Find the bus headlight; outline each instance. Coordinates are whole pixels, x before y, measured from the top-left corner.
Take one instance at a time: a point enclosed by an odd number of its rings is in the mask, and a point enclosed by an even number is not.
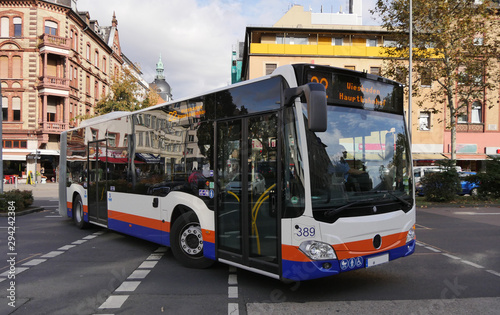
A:
[[[408,232],[406,242],[407,243],[415,239],[416,237],[415,226],[413,226]]]
[[[334,250],[331,245],[322,242],[316,241],[304,241],[298,248],[312,260],[325,260],[336,259],[336,256]]]

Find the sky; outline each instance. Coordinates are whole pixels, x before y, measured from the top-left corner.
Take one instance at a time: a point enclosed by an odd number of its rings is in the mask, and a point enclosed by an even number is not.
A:
[[[117,19],[119,35],[122,51],[130,60],[138,65],[143,73],[143,78],[149,83],[153,81],[156,74],[156,67],[160,54],[165,68],[164,75],[171,87],[174,100],[180,99],[229,85],[231,80],[231,53],[238,41],[244,41],[245,30],[247,26],[272,26],[284,15],[293,4],[303,5],[305,9],[317,13],[323,8],[323,12],[339,12],[341,6],[346,11],[348,0],[166,0],[77,0],[77,11],[88,11],[91,19],[97,20],[100,26],[110,26],[114,11]],[[374,7],[375,0],[363,0],[363,24],[368,25],[375,24],[368,10]]]

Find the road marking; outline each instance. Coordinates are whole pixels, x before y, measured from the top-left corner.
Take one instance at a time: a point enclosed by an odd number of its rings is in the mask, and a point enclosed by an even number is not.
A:
[[[88,236],[81,238],[84,240],[90,240],[97,237],[97,235],[88,235]]]
[[[229,266],[228,285],[228,296],[229,300],[228,305],[228,315],[239,315],[239,304],[237,300],[234,299],[238,299],[238,291],[237,268],[233,266]]]
[[[66,245],[61,247],[57,250],[60,250],[65,251],[70,249],[76,246],[77,245]]]
[[[154,268],[158,261],[145,261],[137,268],[141,269],[148,268],[152,268],[150,269]]]
[[[149,274],[150,270],[137,270],[136,268],[136,270],[132,272],[132,274],[126,279],[143,279]]]
[[[130,296],[126,295],[112,295],[108,297],[108,299],[98,308],[100,309],[117,308],[121,308],[121,307],[128,298]]]
[[[492,274],[500,277],[500,273],[492,270],[485,270],[488,272]]]
[[[63,251],[52,251],[46,254],[41,256],[43,258],[53,258],[60,255],[64,253]]]
[[[443,255],[453,259],[456,260],[460,260],[462,259],[458,257],[450,254],[444,253],[443,254]]]
[[[82,240],[78,240],[71,243],[72,244],[79,245],[84,243],[88,241],[86,240],[80,239]]]
[[[141,282],[142,281],[124,281],[116,290],[116,291],[121,292],[130,292],[135,291],[135,290]]]
[[[23,266],[35,266],[46,261],[48,259],[34,259],[32,260],[31,260],[23,264]]]
[[[425,248],[437,253],[441,253],[441,250],[439,250],[429,246],[424,246]]]
[[[462,262],[469,265],[480,269],[484,269],[484,267],[482,266],[466,260],[463,260],[462,258],[461,262]]]
[[[121,308],[126,301],[130,295],[118,295],[122,292],[132,292],[136,290],[139,285],[140,285],[141,281],[130,281],[126,280],[120,284],[120,286],[112,293],[117,293],[109,296],[107,300],[98,308],[101,309],[108,309],[110,308],[117,309]],[[152,268],[154,268],[158,261],[163,257],[163,253],[164,253],[168,250],[165,246],[160,247],[152,254],[135,270],[131,273],[127,279],[144,279],[150,272]],[[150,268],[147,270],[138,268]]]

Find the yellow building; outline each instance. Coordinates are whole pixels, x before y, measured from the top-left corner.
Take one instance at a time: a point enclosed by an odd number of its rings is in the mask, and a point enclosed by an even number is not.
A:
[[[307,11],[301,6],[295,5],[272,27],[246,27],[245,42],[243,56],[242,79],[250,79],[269,74],[277,67],[288,64],[299,63],[311,63],[339,67],[376,74],[380,74],[384,63],[384,47],[395,45],[390,33],[381,27],[360,25],[360,18],[356,13],[361,2],[354,2],[354,13],[314,13]],[[482,100],[478,100],[469,107],[469,114],[462,116],[457,131],[457,164],[466,170],[480,171],[484,166],[482,162],[490,155],[500,154],[499,131],[499,123],[500,115],[498,107],[490,108],[483,106]],[[447,112],[442,108],[442,114],[433,114],[415,105],[412,108],[412,150],[416,165],[430,165],[441,159],[449,158],[450,148],[450,133],[445,126]],[[421,88],[432,89],[435,83],[430,82]],[[498,90],[488,96],[498,99]],[[337,21],[350,23],[350,25],[338,25]]]
[[[76,0],[53,0],[49,1],[27,0],[1,0],[0,5],[0,75],[2,91],[3,132],[2,143],[4,170],[5,174],[24,176],[28,173],[43,170],[48,180],[55,179],[59,153],[59,138],[61,132],[77,125],[79,115],[92,114],[95,106],[101,97],[108,94],[112,76],[117,73],[124,67],[129,67],[136,72],[141,72],[121,53],[117,18],[110,16],[111,26],[101,27],[97,20],[91,20],[89,12],[79,12],[76,7]]]

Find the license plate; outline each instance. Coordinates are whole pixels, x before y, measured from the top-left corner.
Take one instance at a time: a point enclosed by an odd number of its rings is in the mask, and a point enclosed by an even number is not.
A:
[[[389,254],[387,253],[382,255],[368,258],[366,260],[366,268],[371,267],[385,263],[389,261]]]

